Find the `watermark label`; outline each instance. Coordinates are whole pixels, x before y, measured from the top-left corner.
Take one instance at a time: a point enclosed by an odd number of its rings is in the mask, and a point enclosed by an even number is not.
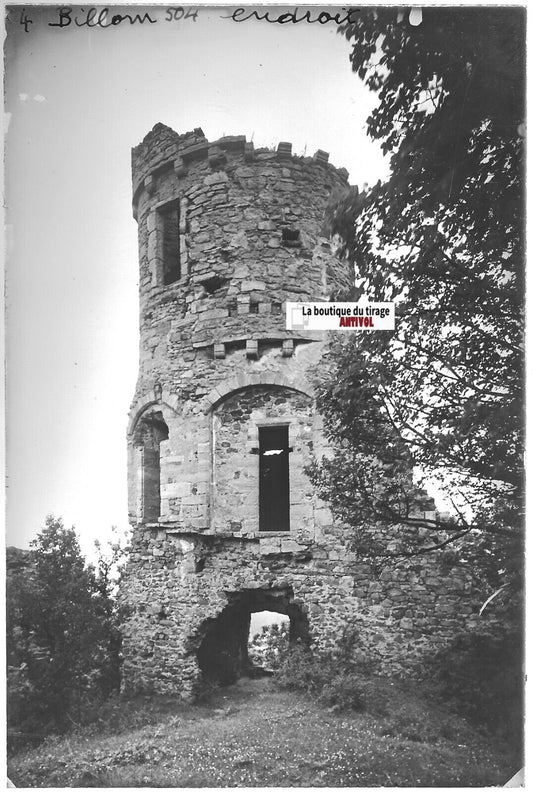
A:
[[[316,303],[286,302],[286,330],[343,330],[347,329],[370,330],[394,330],[395,324],[395,304],[391,302],[383,303],[354,302]]]

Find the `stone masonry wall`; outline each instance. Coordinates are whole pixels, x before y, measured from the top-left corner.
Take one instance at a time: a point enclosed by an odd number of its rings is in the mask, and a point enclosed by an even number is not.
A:
[[[320,151],[312,158],[292,157],[290,144],[280,143],[277,151],[256,150],[239,135],[209,143],[199,129],[181,136],[159,123],[133,152],[133,207],[139,230],[140,298],[140,368],[128,429],[129,509],[133,532],[132,547],[120,594],[129,614],[124,626],[124,688],[192,694],[211,657],[220,656],[218,670],[228,662],[246,664],[242,644],[251,612],[267,608],[289,614],[294,635],[324,648],[334,646],[347,628],[359,632],[358,655],[373,660],[384,672],[415,671],[423,658],[475,619],[479,599],[472,595],[473,583],[464,571],[451,565],[444,573],[437,555],[420,556],[416,564],[401,561],[376,574],[358,558],[350,531],[336,524],[327,506],[315,494],[305,466],[329,452],[313,402],[312,378],[319,367],[324,340],[321,334],[285,330],[285,301],[325,301],[343,293],[351,280],[349,269],[335,258],[323,219],[330,203],[348,189],[346,172],[329,164],[327,154]],[[290,531],[258,531],[259,426],[289,426]]]
[[[129,627],[136,650],[125,653],[124,676],[127,689],[164,691],[191,694],[199,678],[196,654],[206,633],[207,623],[222,612],[235,593],[290,591],[291,599],[307,618],[314,646],[325,649],[333,648],[346,629],[359,631],[358,658],[375,663],[375,668],[389,674],[418,674],[428,655],[444,645],[455,633],[475,626],[480,600],[472,597],[472,582],[461,568],[442,569],[437,556],[430,556],[417,566],[400,563],[375,576],[369,566],[358,561],[347,533],[330,525],[317,530],[314,537],[299,531],[287,536],[248,538],[183,535],[167,530],[137,532],[134,540],[127,585],[132,612]]]
[[[213,412],[213,433],[214,443],[213,466],[213,528],[217,531],[225,531],[253,533],[258,531],[258,514],[259,474],[257,456],[253,453],[258,447],[258,426],[275,425],[281,421],[289,424],[289,445],[293,448],[290,457],[290,514],[293,520],[308,521],[311,526],[313,519],[313,509],[312,498],[305,494],[306,479],[303,468],[311,462],[311,453],[313,433],[313,406],[311,398],[303,394],[286,388],[259,387],[242,392],[238,392],[222,402]]]

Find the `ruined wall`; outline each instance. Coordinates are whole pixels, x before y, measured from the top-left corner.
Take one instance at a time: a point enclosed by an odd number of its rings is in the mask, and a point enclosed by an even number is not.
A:
[[[290,615],[293,636],[326,648],[334,645],[347,627],[359,630],[360,652],[390,673],[406,667],[414,669],[425,654],[474,618],[475,598],[465,599],[473,584],[459,568],[442,571],[435,556],[414,565],[399,564],[376,575],[355,554],[351,532],[335,523],[327,506],[317,498],[305,469],[312,460],[328,452],[314,406],[311,380],[318,369],[324,340],[320,333],[286,331],[284,305],[287,300],[327,300],[341,293],[351,281],[350,271],[333,256],[324,221],[327,206],[348,189],[346,171],[332,167],[323,151],[310,158],[292,157],[290,144],[280,143],[277,151],[256,150],[239,135],[208,143],[200,129],[181,136],[159,124],[133,152],[134,214],[138,221],[140,265],[140,369],[128,430],[129,508],[133,532],[132,551],[122,586],[122,598],[130,613],[124,628],[124,689],[189,693],[214,658],[221,678],[246,660],[243,645],[251,612],[267,608]],[[290,530],[259,531],[259,433],[268,427],[288,427]]]
[[[240,597],[240,604],[251,611],[267,609],[290,614],[290,608],[307,621],[314,646],[332,650],[347,628],[359,631],[358,658],[375,663],[375,668],[389,674],[419,673],[427,655],[445,644],[456,632],[474,627],[478,621],[475,609],[481,602],[472,597],[472,581],[461,568],[443,568],[437,556],[430,557],[414,566],[399,562],[375,576],[350,547],[350,534],[330,525],[316,527],[315,537],[302,531],[285,536],[246,538],[178,534],[166,529],[136,531],[128,581],[129,599],[133,608],[125,654],[124,673],[126,688],[191,693],[198,678],[197,653],[213,619]]]

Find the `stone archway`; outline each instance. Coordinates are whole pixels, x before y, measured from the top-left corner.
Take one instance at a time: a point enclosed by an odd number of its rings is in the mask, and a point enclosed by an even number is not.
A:
[[[269,611],[287,615],[290,621],[289,641],[292,645],[299,640],[308,645],[310,641],[309,626],[305,607],[294,600],[294,593],[290,586],[269,589],[265,588],[249,589],[227,594],[229,602],[217,617],[205,620],[201,625],[198,633],[201,639],[197,652],[197,660],[204,677],[224,685],[232,684],[250,668],[248,656],[248,640],[251,613]]]

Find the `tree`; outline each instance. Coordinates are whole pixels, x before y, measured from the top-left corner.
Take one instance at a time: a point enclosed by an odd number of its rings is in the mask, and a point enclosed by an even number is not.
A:
[[[315,481],[337,510],[360,531],[369,517],[402,526],[408,552],[418,552],[420,540],[408,547],[421,526],[432,531],[432,543],[425,539],[421,547],[448,544],[452,538],[468,537],[495,574],[504,564],[513,575],[520,567],[523,517],[523,452],[524,138],[524,10],[510,7],[424,8],[420,25],[406,9],[361,9],[343,32],[352,43],[351,67],[378,96],[378,104],[368,121],[368,132],[390,157],[391,179],[361,194],[354,189],[338,207],[331,221],[341,240],[341,253],[354,264],[356,280],[351,298],[396,302],[397,314],[395,332],[367,332],[333,344],[327,376],[319,386],[319,406],[336,450],[335,458],[315,469]],[[412,508],[421,495],[408,476],[413,467],[431,475],[452,498],[456,517],[445,522],[412,517]]]
[[[85,562],[74,528],[66,529],[61,520],[49,515],[45,526],[31,545],[31,550],[25,553],[12,548],[8,558],[7,628],[8,682],[8,706],[10,727],[37,737],[55,729],[63,729],[75,720],[90,701],[97,701],[118,688],[118,652],[119,640],[110,574],[113,558],[100,553],[97,571]]]
[[[282,656],[287,653],[289,646],[289,623],[287,621],[282,623],[275,623],[262,626],[261,632],[255,634],[251,639],[248,646],[250,660],[252,663],[271,671],[279,668]]]
[[[102,694],[106,696],[120,689],[120,673],[122,658],[121,652],[122,646],[122,634],[120,628],[125,615],[126,607],[118,602],[118,587],[128,549],[128,538],[119,532],[116,527],[111,527],[112,536],[104,546],[99,540],[95,541],[95,548],[97,555],[95,574],[95,582],[98,595],[99,618],[103,645],[105,649],[103,661],[100,665],[100,677],[99,686]]]

